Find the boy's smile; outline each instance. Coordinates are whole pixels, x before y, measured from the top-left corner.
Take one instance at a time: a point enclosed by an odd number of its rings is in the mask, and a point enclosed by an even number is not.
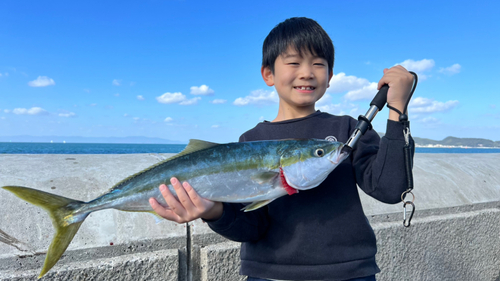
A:
[[[294,49],[290,47],[287,52],[279,56],[276,60],[274,66],[274,73],[268,68],[263,68],[262,71],[263,78],[268,86],[275,86],[280,99],[280,112],[287,112],[287,117],[297,118],[307,116],[315,111],[315,104],[324,94],[329,85],[329,81],[332,76],[329,70],[327,61],[323,58],[315,56],[307,50],[302,50],[301,54]]]

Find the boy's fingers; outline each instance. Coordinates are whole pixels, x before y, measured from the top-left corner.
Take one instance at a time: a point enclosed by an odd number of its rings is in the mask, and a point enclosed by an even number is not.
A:
[[[200,208],[203,207],[202,199],[199,195],[194,189],[188,182],[184,182],[183,185],[189,197],[196,208]]]
[[[161,184],[159,188],[166,202],[172,211],[174,212],[181,217],[185,214],[185,209],[173,195],[165,184]]]
[[[171,178],[171,183],[175,190],[177,194],[177,198],[184,208],[186,210],[189,212],[194,210],[195,206],[193,204],[190,197],[186,192],[185,187],[179,182],[177,178],[173,177],[175,178]]]
[[[160,216],[168,220],[174,221],[179,223],[181,222],[181,218],[171,210],[165,208],[158,203],[155,198],[151,198],[150,197],[149,202],[154,211]]]

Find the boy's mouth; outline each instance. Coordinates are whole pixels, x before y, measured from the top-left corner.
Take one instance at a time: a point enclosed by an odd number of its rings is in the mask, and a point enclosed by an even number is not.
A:
[[[314,90],[315,88],[316,87],[308,86],[298,86],[294,87],[295,89],[300,90]]]

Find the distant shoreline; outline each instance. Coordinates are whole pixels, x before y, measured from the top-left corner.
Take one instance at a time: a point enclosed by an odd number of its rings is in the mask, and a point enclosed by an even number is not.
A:
[[[453,148],[472,149],[500,149],[500,147],[484,147],[468,146],[460,146],[442,145],[421,145],[415,144],[415,147],[418,148]]]
[[[69,142],[65,141],[61,142],[34,142],[4,141],[0,141],[0,144],[4,143],[8,143],[37,144],[103,144],[108,145],[106,144],[121,145],[145,145],[143,144],[152,145],[188,145],[181,143],[132,143],[112,142],[114,143],[106,142]],[[433,144],[425,145],[415,144],[415,148],[440,148],[447,149],[445,148],[453,149],[451,148],[460,149],[500,149],[500,147],[496,147],[474,146],[457,146],[449,145]]]

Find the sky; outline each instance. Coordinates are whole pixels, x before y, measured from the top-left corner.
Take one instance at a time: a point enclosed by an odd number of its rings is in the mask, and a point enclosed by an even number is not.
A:
[[[315,108],[332,114],[357,116],[366,113],[384,69],[399,64],[419,74],[419,83],[409,107],[412,136],[441,140],[448,136],[500,140],[500,54],[500,34],[499,1],[262,1],[192,1],[188,0],[100,1],[44,1],[4,0],[0,2],[0,136],[53,136],[120,137],[134,136],[155,137],[184,142],[192,138],[216,142],[234,142],[243,133],[264,120],[273,120],[277,114],[278,94],[265,84],[260,73],[263,40],[274,26],[290,17],[303,16],[316,20],[331,37],[335,47],[334,75],[324,96]],[[388,109],[383,109],[373,121],[374,130],[385,132]]]

